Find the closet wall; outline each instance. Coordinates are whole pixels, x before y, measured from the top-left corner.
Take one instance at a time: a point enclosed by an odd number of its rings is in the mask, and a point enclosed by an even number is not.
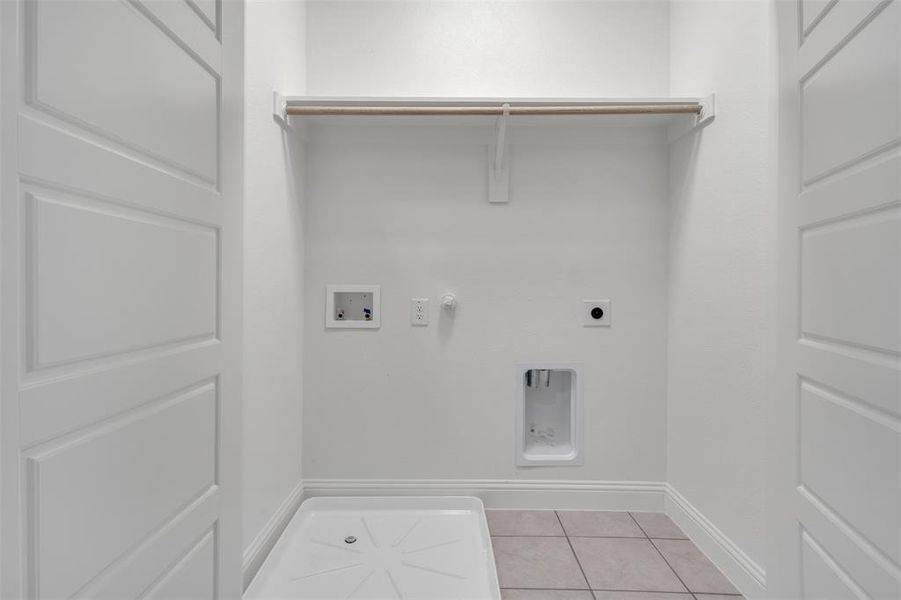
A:
[[[592,132],[557,118],[551,126],[513,140],[510,205],[487,204],[487,154],[492,125],[370,128],[358,124],[313,131],[308,151],[306,299],[304,478],[308,480],[556,479],[661,481],[665,479],[665,366],[667,151],[661,132],[627,128]],[[308,93],[315,95],[586,96],[666,95],[668,88],[668,2],[313,2],[308,5]],[[514,464],[514,364],[536,360],[582,362],[585,366],[585,463],[583,467],[515,469]],[[324,290],[327,283],[382,284],[382,327],[377,331],[324,330]],[[584,328],[581,315],[582,299],[612,298],[614,326],[610,329]],[[410,327],[409,304],[413,297],[432,298],[430,326]],[[438,300],[445,291],[456,292],[460,306],[453,318],[438,309]]]
[[[717,120],[700,135],[686,138],[671,147],[672,190],[670,227],[668,324],[667,449],[669,483],[749,559],[748,568],[762,570],[764,551],[764,461],[765,455],[764,406],[768,391],[770,343],[775,325],[775,207],[772,123],[775,67],[771,63],[772,8],[768,2],[674,2],[671,11],[671,88],[674,96],[697,90],[717,90]]]
[[[447,131],[419,132],[426,138],[408,142],[369,140],[320,140],[309,149],[306,315],[304,477],[314,479],[529,479],[660,480],[664,479],[665,423],[666,148],[660,144],[627,142],[605,144],[537,143],[516,145],[511,157],[511,204],[502,207],[487,204],[486,147],[463,137],[456,143],[438,141]],[[574,361],[585,363],[585,466],[520,469],[514,468],[514,364],[533,361]],[[382,287],[382,325],[380,330],[324,330],[324,290],[327,283],[379,283]],[[582,326],[582,298],[612,298],[614,326],[608,330]],[[431,298],[431,325],[411,327],[408,304],[413,297]],[[456,293],[460,305],[453,316],[440,310],[436,303],[447,290]]]
[[[272,90],[289,89],[302,93],[305,81],[304,2],[246,2],[245,97],[244,359],[243,467],[243,544],[246,562],[260,556],[260,545],[270,541],[269,535],[292,502],[298,502],[301,460],[302,359],[304,301],[303,296],[303,187],[304,173],[303,146],[298,135],[283,130],[272,117]]]
[[[669,0],[567,1],[541,0],[476,2],[445,0],[432,1],[390,0],[380,2],[311,0],[308,4],[308,93],[313,95],[456,96],[664,96],[668,94]]]

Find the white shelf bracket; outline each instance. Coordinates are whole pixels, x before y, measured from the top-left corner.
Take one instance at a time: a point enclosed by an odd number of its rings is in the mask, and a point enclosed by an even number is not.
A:
[[[502,115],[498,117],[495,128],[495,135],[494,152],[489,152],[488,178],[489,182],[489,195],[488,202],[493,203],[509,203],[509,155],[507,140],[507,125],[510,112],[510,103],[504,103]]]
[[[697,132],[714,121],[716,114],[716,96],[714,92],[700,100],[700,112],[697,114],[692,122],[683,122],[674,124],[669,127],[667,133],[667,139],[668,143],[672,143],[691,133]]]
[[[287,127],[288,124],[287,119],[287,102],[285,97],[277,91],[273,91],[273,117],[276,122],[283,127]]]
[[[701,100],[701,109],[699,113],[695,124],[694,129],[698,129],[707,125],[715,119],[716,113],[716,98],[715,91]]]

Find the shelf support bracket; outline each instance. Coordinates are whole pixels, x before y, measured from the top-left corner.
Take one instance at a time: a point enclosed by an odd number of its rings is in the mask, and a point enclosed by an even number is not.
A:
[[[488,178],[489,182],[489,195],[488,199],[489,203],[509,203],[509,152],[507,140],[507,125],[510,112],[510,104],[506,102],[503,106],[503,113],[498,117],[495,127],[495,140],[493,148],[493,152],[489,152]]]
[[[698,131],[714,121],[716,114],[716,94],[712,93],[700,100],[700,111],[695,117],[693,122],[683,122],[674,124],[669,127],[667,133],[667,142],[672,143],[687,135]]]
[[[288,126],[287,117],[287,102],[285,97],[279,92],[274,90],[273,93],[273,118],[280,126],[284,128]]]
[[[701,110],[697,118],[695,128],[700,128],[705,126],[714,120],[716,115],[716,96],[715,92],[713,92],[701,100]]]

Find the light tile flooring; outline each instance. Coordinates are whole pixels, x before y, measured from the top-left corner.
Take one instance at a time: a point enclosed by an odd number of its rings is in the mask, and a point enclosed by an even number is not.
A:
[[[666,515],[658,513],[640,513],[585,511],[535,511],[489,510],[487,516],[503,600],[693,600],[742,600],[738,591]]]

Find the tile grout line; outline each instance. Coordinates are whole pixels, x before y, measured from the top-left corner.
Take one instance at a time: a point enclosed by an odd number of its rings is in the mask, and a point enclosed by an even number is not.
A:
[[[553,591],[576,592],[586,591],[593,592],[633,593],[644,594],[659,594],[689,596],[707,596],[712,595],[736,598],[737,599],[741,598],[740,594],[693,593],[688,591],[656,590],[638,589],[602,588],[586,589],[588,588],[558,588],[513,586],[515,587],[501,587],[502,590],[531,591]],[[696,600],[703,600],[703,598],[699,598]]]
[[[643,531],[641,536],[615,535],[554,535],[544,534],[540,535],[522,534],[491,534],[491,537],[498,538],[530,537],[541,538],[557,538],[561,537],[599,539],[650,539],[680,541],[685,541],[687,538],[665,537],[659,537],[649,538]]]
[[[644,538],[650,540],[651,538],[650,537],[630,511],[626,511],[630,518],[635,524],[643,534]]]
[[[566,540],[568,544],[586,583],[590,595],[593,600],[597,600],[596,596],[591,588],[592,587],[583,568],[566,530],[564,526],[557,510],[554,510],[554,514],[564,534]]]
[[[654,543],[652,538],[647,533],[634,516],[631,511],[627,511],[627,513],[632,520],[645,536],[647,540],[660,556],[680,582],[688,593],[696,600],[698,600],[694,593],[672,566],[660,550]]]
[[[501,587],[500,591],[528,591],[557,592],[570,592],[574,593],[585,592],[592,594],[592,590],[588,589],[568,588],[558,588],[536,587]],[[638,590],[624,590],[630,592],[634,592]],[[622,591],[620,590],[608,590],[611,591]],[[609,591],[607,590],[598,590],[601,591]]]

